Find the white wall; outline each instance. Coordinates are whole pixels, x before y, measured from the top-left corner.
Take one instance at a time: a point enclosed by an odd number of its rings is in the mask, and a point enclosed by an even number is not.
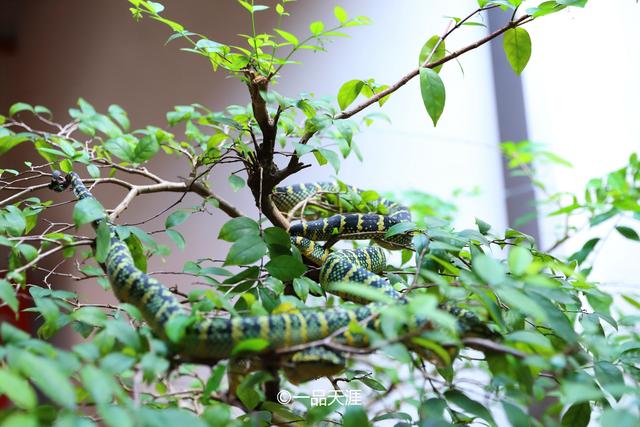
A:
[[[550,149],[573,163],[574,168],[548,167],[543,169],[543,178],[553,191],[581,192],[589,178],[601,176],[624,165],[630,153],[640,148],[640,81],[640,52],[637,47],[640,36],[640,5],[633,1],[615,0],[611,1],[590,1],[585,9],[572,8],[532,23],[529,28],[533,42],[532,58],[524,74],[525,97],[531,139],[546,144]],[[619,284],[637,283],[640,266],[637,262],[629,262],[640,254],[640,245],[612,232],[598,257],[593,273],[593,279],[618,284],[615,289],[630,289]],[[590,236],[605,236],[614,225],[609,221],[590,234],[583,233],[563,246],[560,253],[569,254],[580,247]],[[542,220],[543,247],[548,247],[555,239],[557,224],[550,220]]]

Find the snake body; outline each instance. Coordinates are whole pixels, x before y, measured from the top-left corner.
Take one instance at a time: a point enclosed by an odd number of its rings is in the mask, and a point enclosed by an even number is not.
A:
[[[376,310],[376,305],[355,305],[350,307],[331,308],[323,311],[308,310],[265,316],[252,316],[218,317],[202,319],[188,326],[184,338],[176,345],[181,355],[194,360],[215,360],[229,357],[234,347],[241,341],[253,338],[262,338],[269,341],[271,349],[281,349],[322,339],[347,326],[353,321],[358,322],[371,318]],[[109,224],[111,239],[105,264],[107,275],[118,300],[131,304],[139,309],[144,319],[158,336],[167,339],[165,328],[168,322],[176,316],[187,316],[178,299],[160,282],[137,268],[127,245],[118,235],[115,226]],[[376,274],[385,263],[384,254],[379,248],[371,247],[361,250],[342,251],[320,256],[325,263],[322,271],[325,283],[339,280],[341,275],[346,280],[367,282],[374,286],[385,288],[390,296],[399,299],[399,293],[392,288],[387,281]],[[73,172],[64,177],[55,173],[51,188],[59,192],[70,186],[78,200],[94,197],[85,186],[79,176]],[[348,330],[336,337],[347,345],[360,346],[367,344],[367,336],[360,334],[352,334]],[[313,246],[312,241],[301,242],[301,238],[293,236],[292,240],[300,244],[301,248]],[[416,320],[415,327],[425,326],[426,320]],[[310,224],[306,229],[315,230],[315,224]],[[104,219],[94,222],[94,227],[98,227],[100,222]],[[305,197],[304,193],[297,197]]]
[[[366,213],[336,214],[327,218],[309,221],[301,221],[291,226],[289,232],[291,236],[301,236],[314,241],[326,241],[337,236],[342,240],[347,239],[376,239],[384,246],[395,248],[411,246],[411,236],[407,234],[401,234],[380,240],[393,225],[411,221],[410,211],[404,206],[384,198],[377,198],[377,204],[386,210],[386,214]],[[277,187],[272,196],[273,201],[281,211],[291,211],[301,202],[321,193],[341,193],[340,187],[334,183],[323,182],[315,183],[298,184],[284,187]],[[360,189],[347,185],[348,190],[355,194],[362,193]]]
[[[235,346],[246,339],[261,338],[269,342],[268,350],[278,350],[323,339],[339,331],[334,338],[350,346],[365,346],[368,340],[366,335],[350,332],[347,327],[352,322],[368,322],[369,327],[379,329],[379,322],[370,320],[379,310],[379,305],[374,303],[333,308],[322,311],[310,309],[271,315],[203,318],[189,324],[182,339],[171,346],[182,357],[189,360],[210,362],[230,357]],[[320,282],[326,289],[333,282],[356,282],[380,289],[389,297],[400,300],[402,295],[392,287],[388,280],[379,275],[386,263],[384,252],[377,246],[351,250],[328,250],[315,242],[333,237],[361,239],[365,238],[382,239],[391,225],[410,220],[408,209],[387,200],[379,200],[389,213],[383,214],[341,214],[313,221],[302,221],[292,225],[289,231],[292,241],[307,258],[321,266]],[[166,330],[168,323],[179,316],[188,317],[176,296],[159,281],[137,268],[127,245],[119,236],[114,225],[107,223],[110,233],[110,244],[104,265],[114,293],[119,300],[136,306],[156,335],[168,341]],[[318,191],[338,191],[335,185],[323,183],[276,188],[272,198],[279,209],[286,211]],[[70,186],[78,200],[94,198],[77,174],[73,172],[64,177],[59,173],[54,173],[51,188],[59,192]],[[322,350],[310,348],[308,353],[294,353],[290,359],[294,362],[313,361]],[[429,327],[427,318],[415,318],[409,327],[413,330]],[[393,246],[405,246],[409,243],[405,234],[385,242]],[[92,223],[96,229],[105,219],[101,219]]]

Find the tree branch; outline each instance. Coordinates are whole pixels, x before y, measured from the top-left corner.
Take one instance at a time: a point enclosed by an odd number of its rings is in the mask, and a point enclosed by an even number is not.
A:
[[[190,183],[184,182],[179,182],[163,181],[159,183],[141,186],[135,185],[131,185],[129,193],[112,212],[110,215],[110,220],[114,220],[126,209],[136,196],[144,194],[148,194],[162,192],[187,192],[191,191],[199,195],[204,198],[210,198],[215,199],[218,203],[218,207],[224,212],[231,217],[245,216],[242,212],[221,197],[215,194],[203,183],[199,181]]]
[[[190,190],[204,198],[211,198],[216,200],[219,205],[219,209],[226,213],[229,216],[233,218],[243,216],[247,216],[234,206],[227,201],[221,197],[215,194],[204,184],[200,181],[194,181],[189,186]]]
[[[20,273],[35,265],[43,259],[68,247],[72,247],[92,244],[94,240],[81,240],[73,242],[66,244],[62,244],[51,249],[46,252],[40,254],[28,263],[14,270],[13,269],[13,273]],[[9,271],[7,270],[1,270],[0,272]]]
[[[256,74],[253,70],[248,70],[245,74],[247,79],[247,83],[249,90],[252,106],[254,116],[263,134],[263,144],[267,143],[268,145],[275,140],[275,130],[274,122],[270,119],[266,102],[261,94],[268,91],[268,85],[269,81],[266,77]]]
[[[498,352],[515,356],[522,359],[527,357],[527,354],[488,339],[472,337],[467,338],[463,338],[462,343],[471,347],[477,347]]]
[[[112,167],[121,171],[145,177],[157,183],[160,183],[164,181],[163,179],[149,171],[145,168],[135,168],[127,167],[110,162],[104,159],[93,159],[107,167]]]
[[[477,48],[499,36],[508,30],[519,26],[526,22],[532,16],[524,15],[514,21],[510,21],[508,24],[483,38],[436,61],[427,64],[423,64],[422,67],[432,69],[452,60],[469,51]],[[398,81],[386,89],[376,94],[350,109],[343,111],[334,117],[335,121],[348,118],[354,115],[388,95],[394,92],[414,78],[419,75],[420,66],[409,72]]]

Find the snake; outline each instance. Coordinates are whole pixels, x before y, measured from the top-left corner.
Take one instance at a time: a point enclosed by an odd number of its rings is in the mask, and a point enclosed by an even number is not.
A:
[[[316,308],[303,309],[275,314],[246,316],[242,315],[209,317],[188,321],[189,315],[175,294],[155,278],[137,268],[128,246],[119,236],[115,225],[105,217],[91,223],[96,230],[103,221],[107,223],[110,241],[103,266],[115,295],[119,301],[136,307],[155,335],[167,342],[172,350],[185,360],[210,363],[234,357],[234,348],[245,340],[262,339],[268,341],[268,347],[261,351],[283,354],[289,367],[307,363],[320,369],[298,375],[296,383],[324,375],[328,372],[339,372],[345,362],[342,355],[321,346],[310,346],[303,350],[286,353],[286,349],[322,340],[328,337],[347,346],[362,347],[369,345],[368,334],[351,332],[349,326],[353,322],[360,322],[366,327],[380,331],[381,325],[378,316],[383,308],[382,303],[360,299],[344,292],[336,292],[339,296],[356,302],[320,310]],[[386,233],[393,225],[412,220],[409,210],[400,204],[381,198],[376,201],[385,213],[346,213],[313,220],[304,220],[291,224],[288,230],[292,244],[296,246],[303,256],[320,267],[320,285],[330,293],[332,284],[348,282],[358,283],[379,290],[388,298],[404,303],[405,299],[382,274],[387,261],[381,245],[389,248],[403,248],[411,245],[411,235],[406,233],[385,238]],[[334,183],[310,183],[275,188],[271,198],[280,211],[289,211],[319,192],[337,192],[341,189]],[[77,200],[95,199],[77,173],[71,172],[64,176],[62,172],[53,171],[50,188],[58,192],[71,188]],[[371,239],[382,244],[355,249],[332,249],[317,242],[336,239]],[[188,325],[181,339],[172,343],[167,333],[167,325],[182,316]],[[451,312],[464,321],[458,322],[464,333],[478,323],[469,312],[457,310]],[[416,316],[411,321],[408,330],[419,331],[435,327],[428,318]],[[287,376],[292,377],[296,375],[290,368]],[[350,186],[351,191],[361,191]]]

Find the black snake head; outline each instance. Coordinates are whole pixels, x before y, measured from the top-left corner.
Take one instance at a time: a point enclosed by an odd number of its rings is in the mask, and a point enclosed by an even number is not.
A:
[[[49,188],[57,192],[61,192],[65,190],[69,186],[69,182],[68,177],[63,176],[62,172],[58,170],[54,170],[52,173],[52,178],[50,183],[48,187]]]

